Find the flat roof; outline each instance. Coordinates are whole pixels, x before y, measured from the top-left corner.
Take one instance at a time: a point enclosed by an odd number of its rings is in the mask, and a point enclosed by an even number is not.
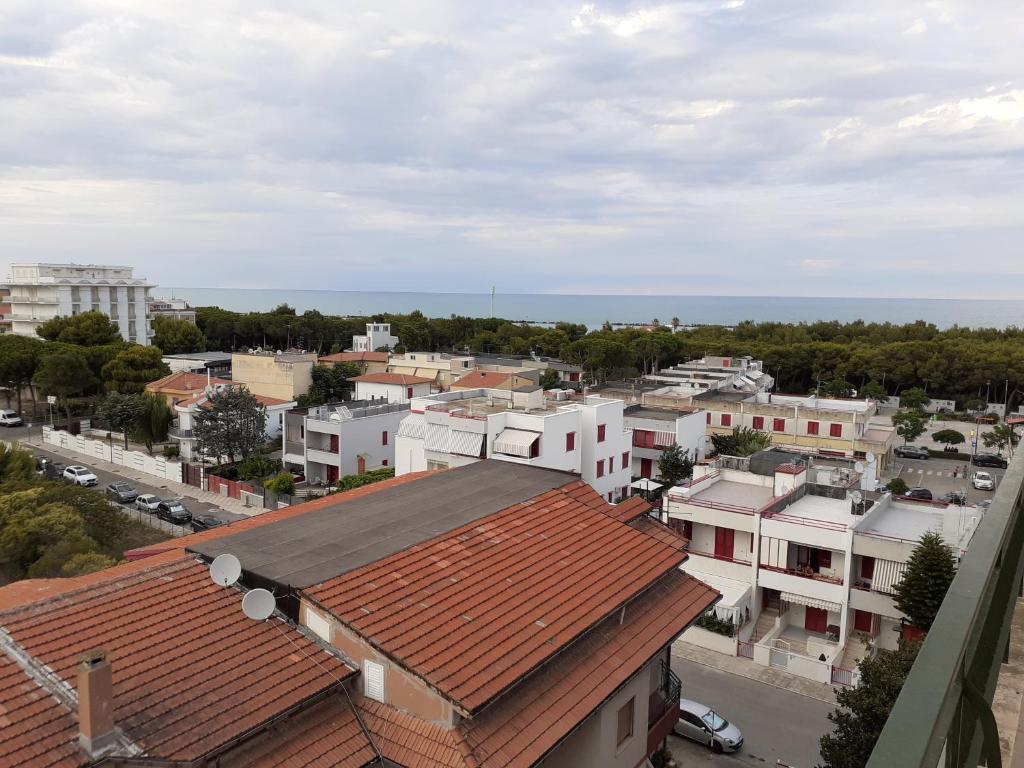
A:
[[[751,509],[758,509],[772,501],[774,496],[772,487],[758,484],[746,483],[719,479],[697,493],[689,496],[690,499],[726,504]]]
[[[853,514],[851,503],[848,499],[835,499],[807,494],[775,515],[773,519],[795,518],[828,522],[849,527],[863,518]]]
[[[629,418],[637,418],[668,421],[674,422],[680,417],[689,413],[697,413],[700,409],[693,407],[682,409],[663,409],[644,406],[635,406],[627,406],[624,412],[624,417]]]
[[[982,511],[977,507],[972,505],[958,508],[958,512],[951,512],[949,507],[944,508],[925,504],[891,502],[872,515],[867,516],[857,528],[856,533],[878,536],[916,542],[927,532],[932,531],[942,534],[944,517],[948,514],[957,514],[959,519],[957,529],[959,541],[946,543],[957,544],[963,549],[969,542],[975,524],[982,515]]]
[[[232,352],[223,352],[209,351],[207,352],[186,353],[172,354],[165,354],[161,356],[165,358],[187,360],[195,360],[216,361],[225,360],[230,361]]]
[[[548,491],[565,485],[577,477],[571,473],[486,459],[467,466],[431,474],[416,481],[350,500],[340,495],[336,504],[306,513],[298,519],[289,519],[223,537],[200,542],[187,549],[210,559],[227,552],[239,558],[245,571],[272,582],[295,587],[309,587],[389,556]]]

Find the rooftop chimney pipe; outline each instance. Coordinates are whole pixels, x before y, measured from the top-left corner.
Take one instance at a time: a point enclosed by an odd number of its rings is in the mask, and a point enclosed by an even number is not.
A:
[[[113,693],[112,670],[104,649],[94,649],[83,654],[78,668],[77,687],[79,707],[79,746],[92,757],[100,755],[105,749],[112,745],[115,739],[113,712]]]

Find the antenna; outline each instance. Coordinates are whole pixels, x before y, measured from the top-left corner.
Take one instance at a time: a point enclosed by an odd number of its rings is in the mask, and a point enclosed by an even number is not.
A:
[[[256,621],[263,621],[270,617],[273,613],[276,607],[276,599],[270,591],[260,588],[252,590],[245,594],[242,601],[242,610],[247,617]]]
[[[850,495],[851,499],[854,503],[859,505],[863,500],[863,494],[859,491],[853,491]]]
[[[211,564],[209,571],[211,578],[216,585],[223,586],[230,586],[236,583],[240,577],[241,573],[241,565],[239,559],[232,554],[224,553],[216,557]]]
[[[876,463],[876,457],[874,453],[870,451],[866,453],[866,459],[869,464]]]
[[[854,465],[854,470],[859,473],[863,473],[865,469],[865,464],[860,461],[856,461]]]

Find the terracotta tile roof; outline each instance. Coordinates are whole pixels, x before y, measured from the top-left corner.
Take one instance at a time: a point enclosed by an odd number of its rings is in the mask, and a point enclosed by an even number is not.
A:
[[[785,464],[781,464],[775,467],[775,472],[779,473],[796,475],[806,471],[806,466],[802,464],[787,463]]]
[[[172,562],[160,562],[166,555],[101,572],[106,579],[78,591],[0,614],[0,625],[27,655],[73,687],[76,683],[76,667],[83,652],[102,646],[113,666],[115,721],[125,735],[151,757],[170,760],[195,760],[333,686],[355,672],[314,643],[275,620],[256,624],[242,614],[240,591],[214,586],[205,567],[188,558],[174,557]],[[35,686],[22,687],[16,703],[25,706],[45,695]],[[48,749],[61,750],[68,732],[61,724],[47,740]],[[33,739],[29,733],[16,733],[6,726],[0,739]],[[13,695],[6,686],[1,694]]]
[[[483,371],[474,371],[457,380],[452,386],[454,388],[475,389],[484,388],[501,388],[507,385],[512,376],[511,374],[507,373]]]
[[[681,551],[686,550],[690,541],[674,530],[652,518],[648,516],[643,516],[629,522],[629,526],[664,543]]]
[[[388,362],[389,356],[387,352],[341,352],[324,356],[319,358],[319,363],[356,362]]]
[[[385,758],[407,768],[465,768],[476,764],[467,759],[467,749],[459,732],[430,723],[389,706],[364,697],[356,697],[355,703],[375,744]]]
[[[650,512],[652,508],[651,504],[639,496],[634,496],[616,505],[610,507],[607,514],[620,522],[629,522]]]
[[[200,408],[207,399],[207,394],[203,391],[198,393],[187,399],[176,403],[176,407],[188,408],[198,404]],[[260,395],[254,395],[257,402],[267,407],[289,404],[296,402]],[[228,386],[232,386],[229,381]]]
[[[357,382],[409,386],[434,383],[434,379],[400,373],[382,372],[368,373],[351,379],[351,381]]]
[[[77,720],[68,709],[55,698],[40,690],[28,675],[4,653],[0,653],[0,745],[0,766],[33,766],[37,768],[78,768],[83,761],[77,745],[78,727]]]
[[[685,553],[607,516],[608,505],[586,484],[576,481],[455,529],[433,539],[305,590],[306,594],[384,652],[429,683],[467,713],[477,711],[687,558]]]
[[[146,390],[153,391],[191,392],[201,391],[209,384],[214,386],[219,385],[230,385],[232,381],[215,377],[207,379],[207,375],[181,371],[146,384]]]

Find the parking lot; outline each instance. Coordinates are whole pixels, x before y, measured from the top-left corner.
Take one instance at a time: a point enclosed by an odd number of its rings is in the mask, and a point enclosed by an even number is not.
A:
[[[935,458],[925,460],[901,458],[894,458],[893,472],[884,477],[885,482],[894,477],[900,477],[911,487],[927,487],[937,499],[946,493],[954,491],[965,492],[969,503],[975,503],[992,498],[994,491],[975,490],[971,483],[971,477],[975,471],[985,471],[993,477],[997,489],[1006,470],[986,467],[974,467],[963,461]],[[967,470],[966,477],[963,472],[965,465]],[[957,476],[953,477],[955,469]]]

